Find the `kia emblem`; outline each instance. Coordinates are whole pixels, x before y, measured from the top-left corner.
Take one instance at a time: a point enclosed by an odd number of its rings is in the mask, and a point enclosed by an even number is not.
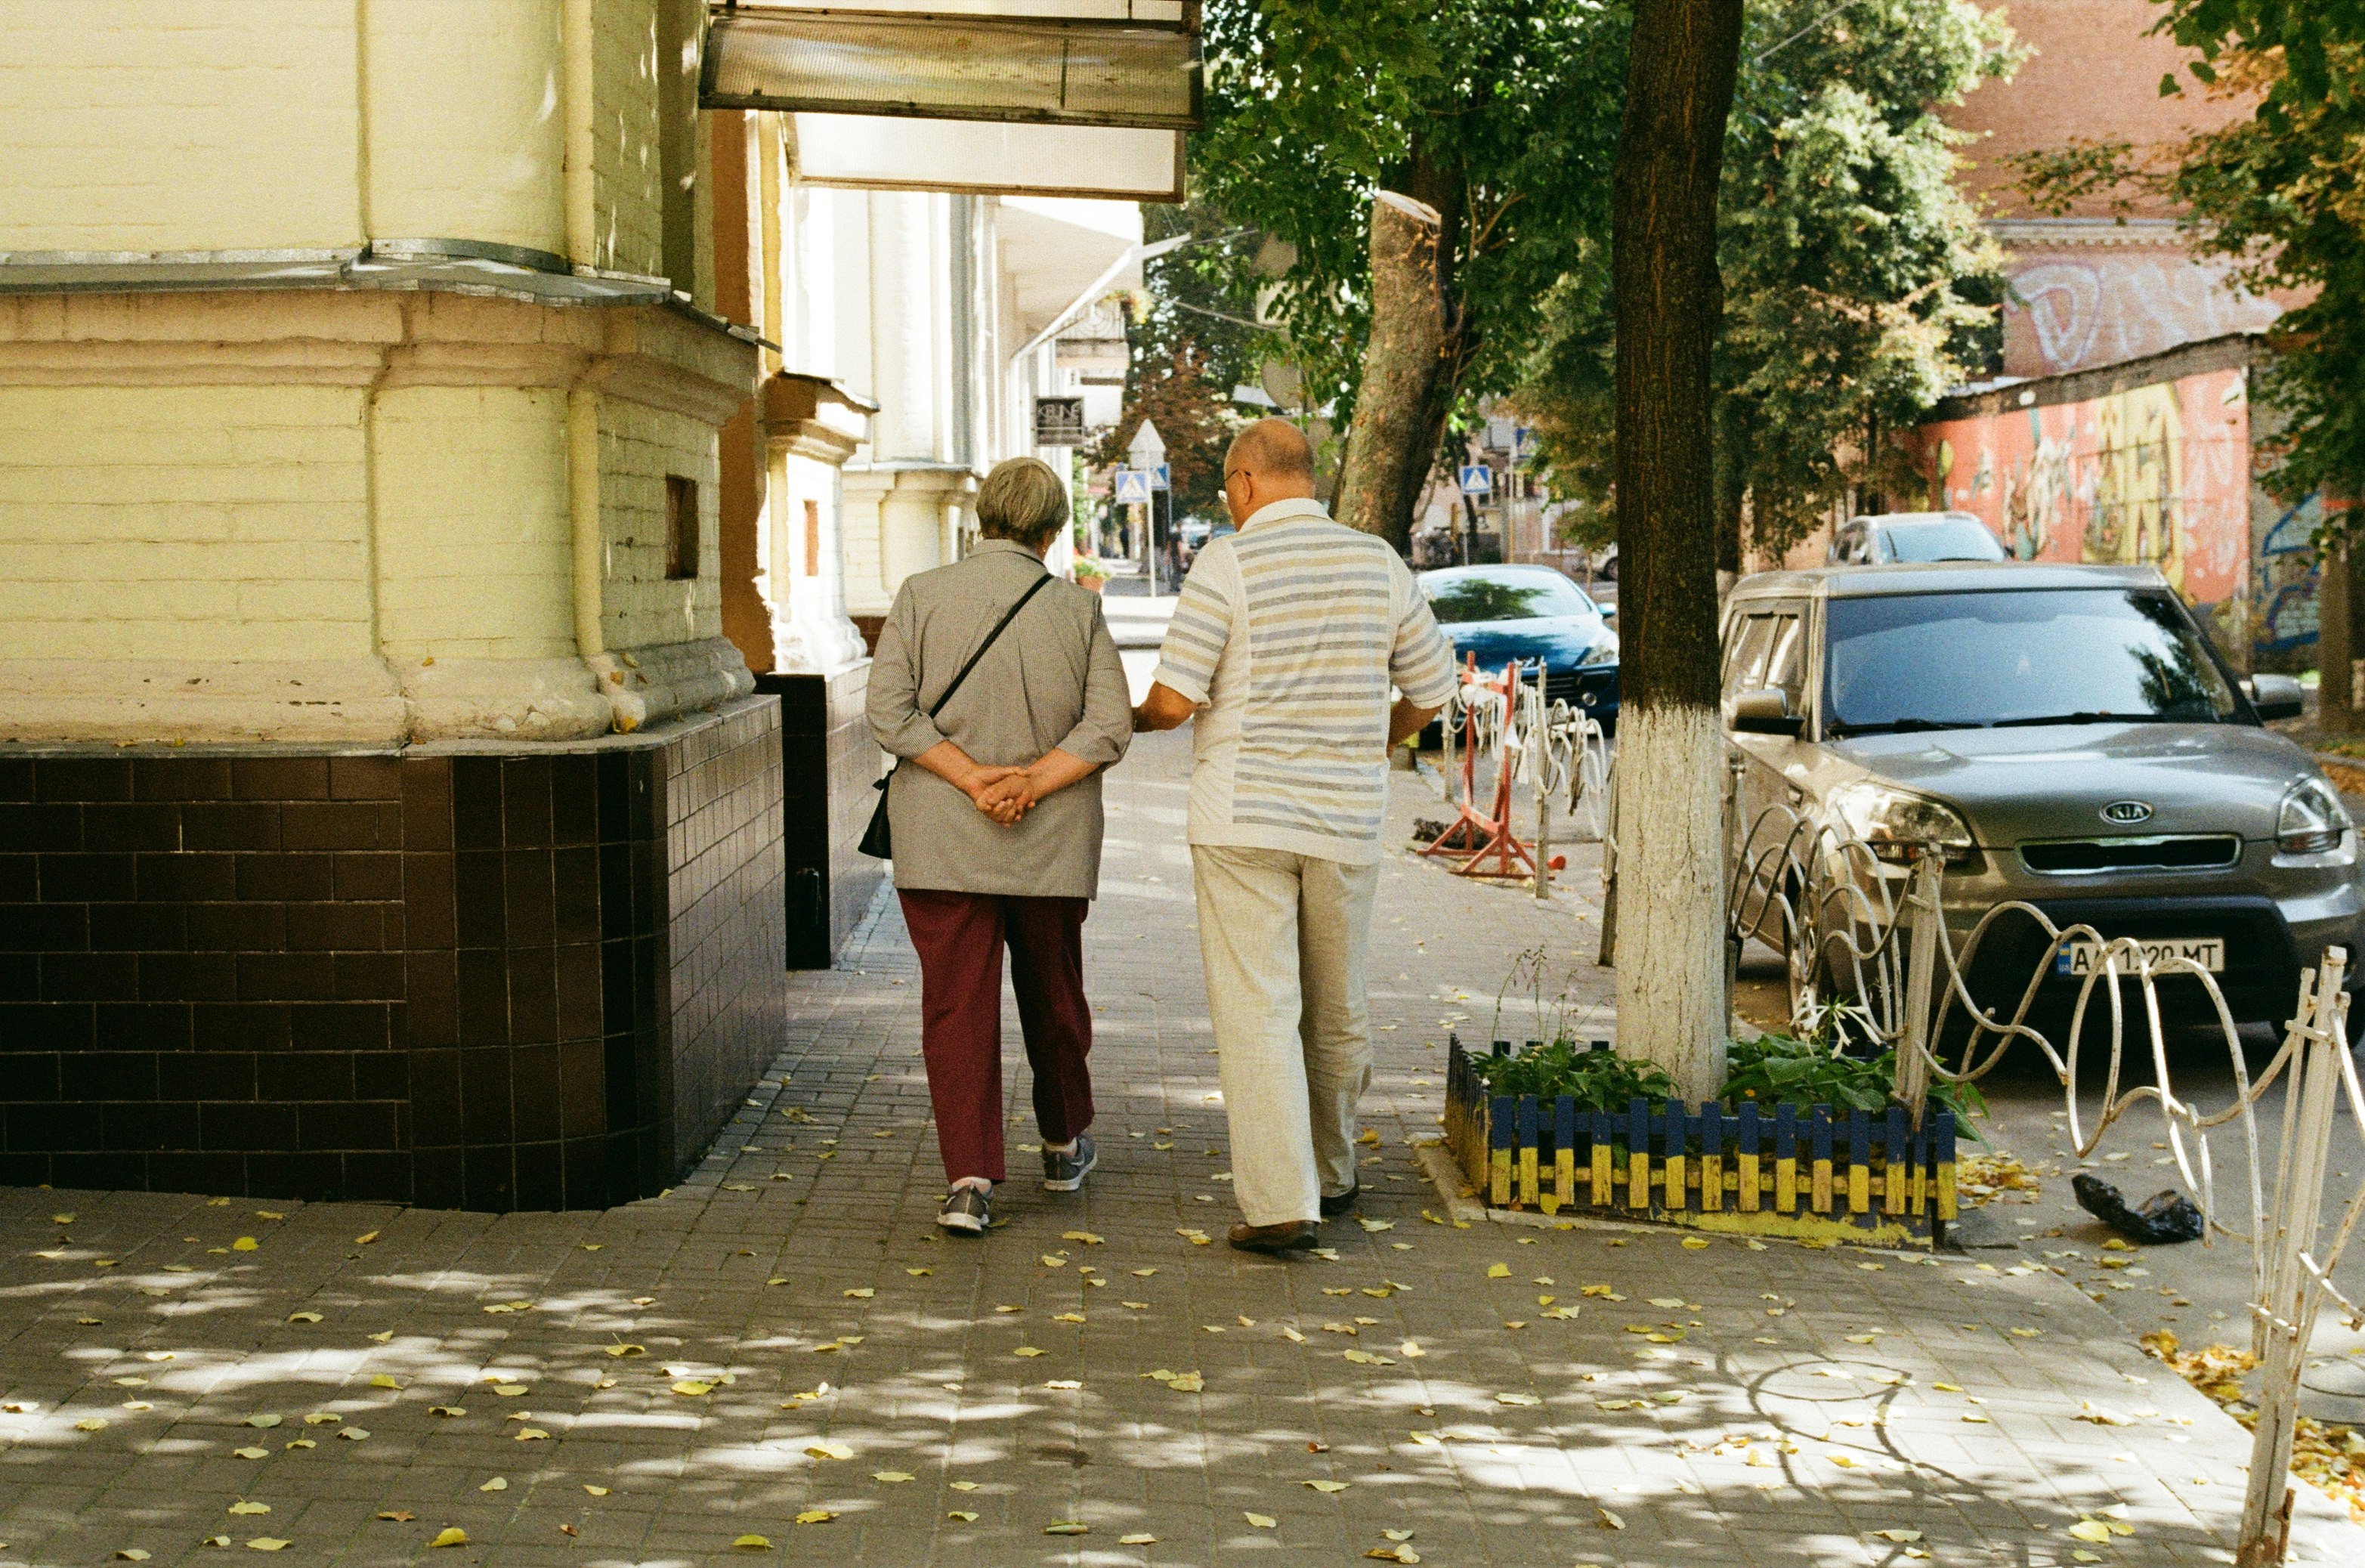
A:
[[[2106,820],[2115,824],[2133,825],[2146,822],[2155,814],[2151,804],[2138,801],[2127,800],[2110,803],[2102,808],[2100,814]]]

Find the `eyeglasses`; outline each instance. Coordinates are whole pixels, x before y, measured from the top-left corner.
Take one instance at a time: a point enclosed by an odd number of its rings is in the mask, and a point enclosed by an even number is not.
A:
[[[1235,476],[1251,475],[1252,471],[1243,468],[1228,469],[1224,476],[1224,483],[1227,487]]]

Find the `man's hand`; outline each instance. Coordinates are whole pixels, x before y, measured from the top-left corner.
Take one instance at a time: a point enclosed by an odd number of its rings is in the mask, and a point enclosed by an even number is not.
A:
[[[1134,711],[1133,727],[1136,733],[1170,730],[1178,727],[1193,716],[1197,707],[1191,700],[1160,682],[1154,682],[1143,701]]]
[[[947,781],[976,801],[984,790],[1024,769],[1011,767],[981,765],[967,755],[958,745],[944,740],[910,760]]]

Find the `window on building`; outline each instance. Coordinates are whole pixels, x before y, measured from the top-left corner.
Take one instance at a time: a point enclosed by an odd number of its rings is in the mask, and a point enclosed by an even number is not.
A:
[[[666,481],[667,577],[675,579],[695,578],[699,575],[701,550],[701,522],[697,483],[680,476],[667,476]]]

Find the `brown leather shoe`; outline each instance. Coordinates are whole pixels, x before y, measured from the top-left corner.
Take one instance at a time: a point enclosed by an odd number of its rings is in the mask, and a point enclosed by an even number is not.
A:
[[[1318,1230],[1313,1222],[1299,1220],[1261,1226],[1236,1224],[1230,1229],[1227,1238],[1231,1247],[1242,1250],[1276,1255],[1311,1249],[1318,1244]]]

